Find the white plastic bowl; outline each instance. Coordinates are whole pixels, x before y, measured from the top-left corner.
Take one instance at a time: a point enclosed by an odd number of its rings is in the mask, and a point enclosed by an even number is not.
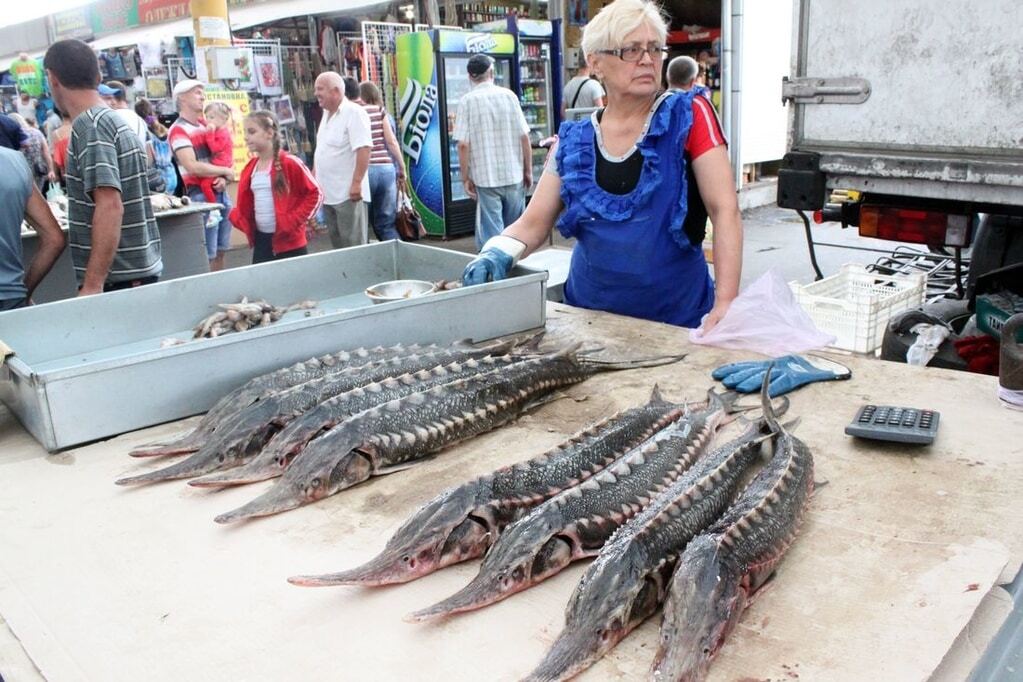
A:
[[[365,290],[365,294],[374,304],[404,300],[433,293],[436,289],[434,283],[420,280],[395,280],[372,285]]]

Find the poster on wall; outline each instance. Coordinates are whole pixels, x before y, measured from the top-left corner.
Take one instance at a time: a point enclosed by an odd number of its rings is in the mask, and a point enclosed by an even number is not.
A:
[[[257,87],[260,93],[265,96],[278,96],[283,94],[283,86],[279,63],[276,55],[255,55],[254,60],[255,72]]]
[[[244,120],[251,110],[251,106],[248,94],[243,91],[230,90],[206,86],[205,91],[206,102],[222,102],[228,106],[231,111],[229,124],[233,141],[233,156],[235,173],[239,175],[250,157],[244,138]]]
[[[295,124],[296,120],[296,116],[292,105],[290,96],[286,95],[271,101],[272,110],[281,125]]]

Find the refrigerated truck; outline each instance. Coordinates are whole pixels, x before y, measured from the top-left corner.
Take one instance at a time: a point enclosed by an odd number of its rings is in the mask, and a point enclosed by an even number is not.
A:
[[[961,250],[972,246],[969,283],[960,294],[969,298],[976,276],[1023,261],[1023,46],[1018,28],[1023,24],[1023,4],[1018,0],[861,0],[853,4],[839,0],[798,0],[794,1],[791,71],[781,87],[789,108],[788,149],[779,172],[778,205],[857,227],[862,236]],[[827,197],[834,189],[855,190],[857,200],[829,206]]]

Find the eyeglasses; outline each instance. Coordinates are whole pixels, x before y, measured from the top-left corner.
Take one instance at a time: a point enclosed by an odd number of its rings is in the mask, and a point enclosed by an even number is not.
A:
[[[598,50],[599,53],[613,55],[618,57],[623,61],[632,63],[641,61],[644,54],[649,54],[652,60],[663,59],[667,51],[667,47],[662,45],[653,45],[645,47],[636,45],[614,49]]]

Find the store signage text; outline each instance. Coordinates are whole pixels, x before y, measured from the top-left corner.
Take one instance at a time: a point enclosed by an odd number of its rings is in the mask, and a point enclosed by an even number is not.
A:
[[[429,126],[432,120],[438,94],[436,86],[431,84],[425,86],[410,78],[401,96],[400,113],[403,133],[402,138],[403,148],[413,162],[418,163],[419,159]]]
[[[138,0],[138,14],[141,24],[150,24],[190,17],[190,4],[189,0]]]
[[[466,52],[471,53],[481,53],[489,51],[497,47],[497,42],[493,35],[487,34],[479,34],[465,37],[465,44]]]

